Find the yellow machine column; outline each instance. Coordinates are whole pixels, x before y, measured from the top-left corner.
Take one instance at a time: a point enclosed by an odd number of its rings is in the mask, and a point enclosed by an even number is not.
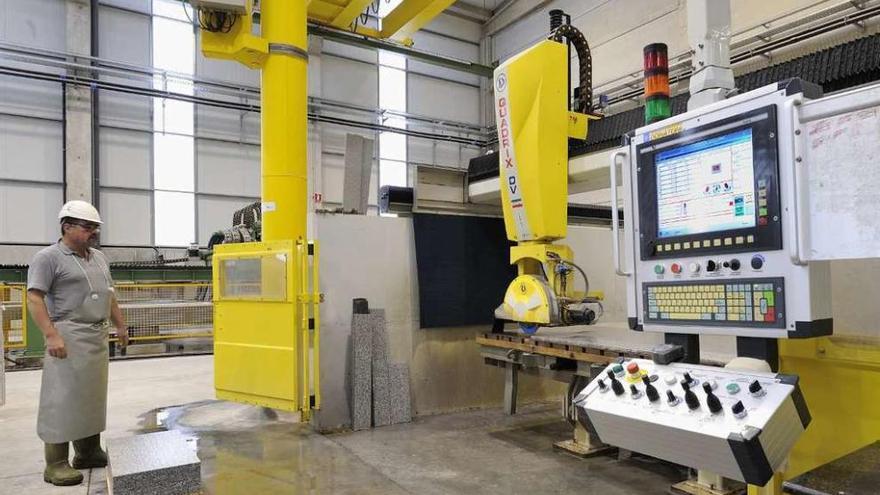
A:
[[[308,195],[307,176],[307,72],[308,65],[307,44],[307,2],[284,0],[261,0],[261,18],[262,36],[268,43],[269,54],[262,71],[262,198],[263,204],[262,227],[262,240],[267,241],[305,239],[306,232]]]
[[[503,303],[495,310],[496,319],[517,322],[526,333],[533,333],[541,326],[592,324],[601,313],[600,295],[590,295],[586,274],[573,261],[573,252],[567,245],[553,243],[567,236],[568,176],[568,137],[586,139],[590,107],[590,54],[583,35],[571,25],[564,25],[555,30],[551,40],[542,41],[510,59],[496,69],[494,76],[496,121],[499,145],[499,178],[507,238],[519,244],[511,248],[511,264],[517,265],[518,275],[507,288]],[[581,60],[581,95],[575,112],[568,109],[568,49],[562,38],[573,40]],[[575,275],[584,280],[585,291],[575,291]]]
[[[218,398],[279,409],[301,412],[303,420],[308,420],[312,410],[320,408],[319,360],[319,316],[318,245],[306,239],[308,197],[307,186],[307,68],[307,2],[287,0],[261,0],[261,36],[253,35],[253,1],[243,1],[237,6],[218,10],[216,4],[193,1],[200,23],[202,51],[208,57],[235,60],[253,69],[262,69],[262,241],[215,246],[213,258],[215,349],[215,390]]]

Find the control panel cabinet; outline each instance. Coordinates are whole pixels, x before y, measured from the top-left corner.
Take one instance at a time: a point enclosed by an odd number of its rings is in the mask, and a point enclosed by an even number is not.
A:
[[[830,275],[827,262],[806,263],[801,260],[798,237],[799,216],[809,210],[798,202],[798,159],[794,141],[794,106],[805,99],[807,84],[796,80],[763,88],[636,130],[624,154],[623,179],[625,216],[624,239],[628,279],[629,327],[634,330],[682,333],[700,333],[772,338],[803,338],[831,334]]]
[[[659,365],[649,360],[636,359],[610,365],[577,396],[578,422],[605,443],[691,467],[708,470],[728,478],[763,487],[784,462],[788,453],[810,422],[810,415],[795,376],[769,373],[744,372],[721,368],[678,363]]]

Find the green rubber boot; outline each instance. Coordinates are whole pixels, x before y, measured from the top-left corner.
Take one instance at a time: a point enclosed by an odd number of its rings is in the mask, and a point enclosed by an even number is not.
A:
[[[44,481],[57,486],[71,486],[80,484],[83,480],[83,475],[78,471],[72,468],[68,462],[69,450],[69,443],[65,442],[60,444],[45,443],[45,453],[46,467],[44,471]]]
[[[107,454],[101,449],[100,440],[100,433],[89,437],[78,440],[73,442],[75,453],[72,464],[75,469],[86,469],[106,467],[108,461]]]

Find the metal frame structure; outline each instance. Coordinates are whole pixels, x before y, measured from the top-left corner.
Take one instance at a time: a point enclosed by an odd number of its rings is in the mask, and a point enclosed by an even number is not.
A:
[[[145,309],[145,306],[131,305],[124,295],[131,292],[147,290],[157,295],[168,290],[177,292],[195,288],[197,294],[201,292],[202,302],[210,304],[211,296],[211,277],[210,268],[202,267],[158,267],[154,268],[130,266],[126,267],[111,267],[111,272],[120,296],[121,309],[136,311]],[[25,317],[21,319],[21,342],[9,343],[8,335],[12,328],[7,325],[7,319],[1,317],[3,337],[6,341],[6,351],[23,351],[25,357],[42,357],[44,350],[43,337],[28,313],[26,296],[24,297],[27,272],[27,267],[0,267],[0,312],[11,310],[19,311]],[[160,327],[169,325],[167,317],[165,323],[155,323],[156,333],[138,335],[136,331],[131,336],[131,342],[146,342],[201,337],[213,337],[213,331],[181,333],[160,331]],[[21,292],[20,300],[10,299],[11,293],[16,290]],[[181,299],[173,310],[183,310],[187,305]],[[116,338],[111,338],[111,347],[115,346]],[[144,299],[140,297],[139,302],[144,303]],[[162,308],[156,308],[161,313]],[[163,315],[153,315],[158,318]]]

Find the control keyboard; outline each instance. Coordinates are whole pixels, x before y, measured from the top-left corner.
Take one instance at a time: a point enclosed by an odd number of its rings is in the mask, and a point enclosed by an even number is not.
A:
[[[707,325],[727,325],[733,323],[739,326],[764,326],[778,328],[785,328],[784,295],[783,279],[779,278],[752,279],[696,282],[656,282],[643,284],[645,320],[649,322],[664,322],[689,323]]]

